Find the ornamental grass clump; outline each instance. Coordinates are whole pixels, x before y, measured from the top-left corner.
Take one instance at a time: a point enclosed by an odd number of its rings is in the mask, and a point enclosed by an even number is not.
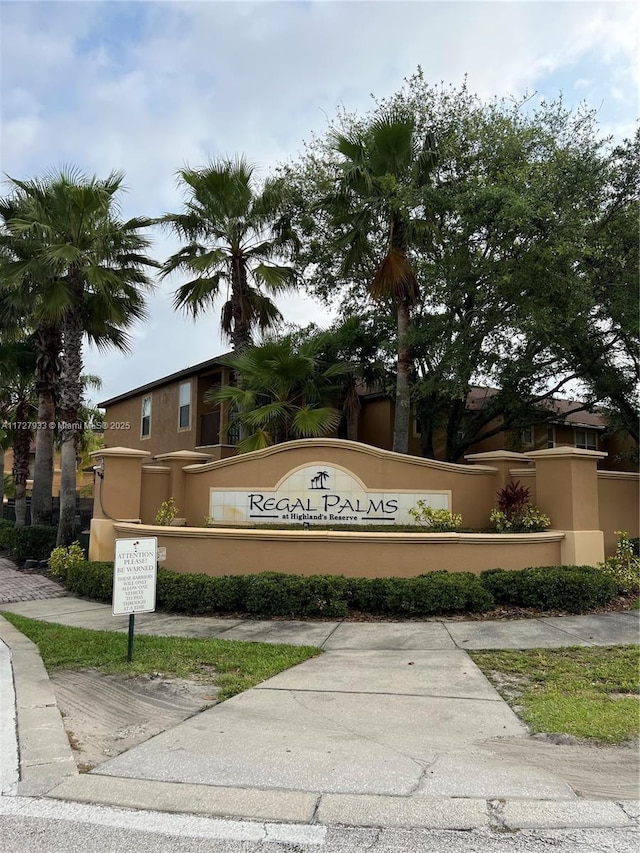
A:
[[[499,491],[497,495],[497,507],[490,512],[490,522],[498,533],[538,532],[549,528],[551,524],[549,517],[544,514],[534,505],[530,503],[530,490],[517,481],[509,484]]]

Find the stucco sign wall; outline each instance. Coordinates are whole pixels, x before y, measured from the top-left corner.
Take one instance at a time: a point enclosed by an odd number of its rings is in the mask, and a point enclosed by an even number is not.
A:
[[[214,488],[210,490],[210,515],[213,521],[224,523],[254,524],[258,523],[361,524],[409,524],[414,523],[408,512],[420,500],[435,509],[450,509],[450,492],[439,490],[419,492],[370,490],[354,475],[345,469],[320,462],[292,470],[272,489],[257,488],[250,490],[233,489],[219,490]]]

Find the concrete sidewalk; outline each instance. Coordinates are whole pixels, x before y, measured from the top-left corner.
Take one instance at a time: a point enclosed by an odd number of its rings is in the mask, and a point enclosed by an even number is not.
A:
[[[413,826],[454,829],[595,826],[629,826],[639,819],[637,750],[616,753],[616,765],[611,768],[612,787],[586,798],[577,783],[576,754],[583,763],[582,773],[603,774],[596,746],[576,750],[530,739],[525,728],[467,655],[465,649],[548,648],[638,643],[639,611],[588,616],[552,617],[518,621],[380,623],[253,621],[149,614],[136,617],[136,632],[317,645],[324,653],[186,721],[83,774],[76,774],[50,685],[33,645],[0,618],[0,638],[12,652],[22,773],[9,792],[90,803],[261,820],[369,826]],[[126,630],[126,617],[112,617],[109,606],[67,597],[2,604],[1,609],[45,620],[96,629]],[[568,750],[565,761],[551,760],[549,750]]]

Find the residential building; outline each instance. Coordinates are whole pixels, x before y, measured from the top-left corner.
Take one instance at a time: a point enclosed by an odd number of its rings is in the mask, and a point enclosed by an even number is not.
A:
[[[219,356],[151,382],[105,401],[99,405],[105,409],[104,447],[122,446],[149,451],[152,457],[179,450],[207,452],[213,459],[222,459],[235,454],[236,437],[227,432],[228,416],[226,406],[205,404],[203,397],[209,389],[222,387],[231,381],[231,370],[221,362]],[[608,430],[606,416],[601,412],[576,411],[580,404],[567,400],[554,398],[548,405],[550,412],[548,420],[520,430],[503,430],[475,444],[468,450],[468,454],[502,449],[521,452],[564,446],[604,451],[609,454],[600,466],[610,470],[638,470],[632,458],[630,441]],[[393,438],[393,400],[383,394],[362,390],[356,440],[375,447],[391,450]],[[475,387],[469,390],[467,405],[469,411],[481,408],[496,389]],[[419,425],[414,421],[409,444],[409,454],[421,457]],[[434,442],[436,458],[444,459],[445,435],[439,435]],[[339,429],[338,437],[346,437],[346,430]],[[500,426],[495,420],[489,427]]]

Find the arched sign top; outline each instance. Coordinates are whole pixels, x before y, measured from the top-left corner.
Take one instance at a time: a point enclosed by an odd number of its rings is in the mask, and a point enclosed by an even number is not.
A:
[[[275,486],[275,491],[287,490],[292,488],[298,490],[306,488],[310,491],[341,490],[346,493],[354,490],[367,491],[367,487],[359,477],[342,466],[327,462],[319,461],[302,465],[287,472]]]

